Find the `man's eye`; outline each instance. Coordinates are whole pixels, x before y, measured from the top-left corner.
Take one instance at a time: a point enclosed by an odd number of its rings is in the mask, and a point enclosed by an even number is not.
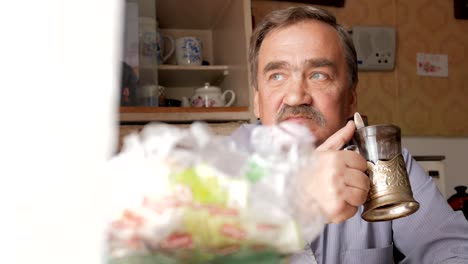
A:
[[[285,77],[281,74],[279,73],[275,73],[271,75],[270,78],[271,80],[280,81],[278,80],[283,80],[284,78]]]
[[[327,79],[327,76],[325,74],[318,72],[314,72],[316,73],[312,73],[311,78],[311,79],[316,80],[323,80]]]

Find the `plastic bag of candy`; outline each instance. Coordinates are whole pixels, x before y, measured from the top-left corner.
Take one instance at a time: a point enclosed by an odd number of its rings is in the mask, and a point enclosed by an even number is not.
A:
[[[252,151],[247,151],[245,147],[237,145],[230,138],[214,135],[206,124],[194,123],[187,130],[166,124],[155,123],[147,125],[140,133],[134,133],[125,137],[122,151],[109,162],[109,170],[113,179],[110,186],[112,203],[110,207],[112,213],[107,232],[108,258],[111,263],[288,263],[288,257],[303,250],[306,243],[318,235],[325,223],[317,204],[299,191],[300,184],[298,174],[305,165],[311,162],[311,154],[314,150],[313,137],[305,127],[289,123],[272,126],[259,126],[253,131],[251,139]]]

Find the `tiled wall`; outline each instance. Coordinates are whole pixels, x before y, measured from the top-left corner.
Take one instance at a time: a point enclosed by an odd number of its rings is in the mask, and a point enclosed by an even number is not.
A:
[[[336,15],[339,22],[349,28],[355,25],[368,25],[391,26],[396,28],[397,36],[397,53],[395,70],[390,72],[359,72],[360,82],[358,86],[359,102],[359,111],[368,116],[369,124],[388,123],[393,123],[401,126],[403,135],[412,136],[468,136],[468,20],[458,20],[454,19],[453,0],[346,0],[344,8],[324,7]],[[439,54],[448,54],[449,66],[449,78],[417,76],[416,71],[416,52]],[[288,2],[266,1],[252,1],[252,11],[255,21],[259,21],[263,16],[272,10],[289,6],[302,4]]]

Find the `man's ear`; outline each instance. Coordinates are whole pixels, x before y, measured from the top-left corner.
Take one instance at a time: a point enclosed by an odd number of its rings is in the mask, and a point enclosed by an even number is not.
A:
[[[259,93],[257,88],[254,88],[254,113],[256,118],[260,118],[260,112],[259,97]]]
[[[351,116],[355,115],[353,114],[358,111],[357,105],[358,107],[357,96],[357,87],[352,87],[351,89],[349,105],[349,115]]]

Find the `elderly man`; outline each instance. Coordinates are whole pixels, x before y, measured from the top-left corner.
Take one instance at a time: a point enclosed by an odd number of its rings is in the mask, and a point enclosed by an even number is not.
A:
[[[357,110],[356,87],[358,83],[356,53],[351,39],[344,28],[336,23],[335,17],[326,11],[307,6],[290,8],[272,12],[257,27],[252,36],[249,56],[254,96],[254,112],[264,126],[286,121],[296,122],[305,126],[315,135],[317,148],[314,166],[310,170],[310,180],[305,188],[318,203],[328,222],[320,236],[310,244],[310,249],[295,258],[297,263],[314,263],[314,258],[319,263],[407,263],[468,263],[468,224],[461,213],[455,212],[451,209],[432,181],[416,163],[405,149],[403,153],[415,198],[420,204],[420,209],[410,216],[386,222],[367,222],[360,218],[369,188],[369,180],[365,173],[367,163],[358,153],[340,150],[352,137],[356,127],[352,121],[346,122]],[[248,144],[251,131],[255,125],[246,125],[234,132],[232,138],[242,144]]]

